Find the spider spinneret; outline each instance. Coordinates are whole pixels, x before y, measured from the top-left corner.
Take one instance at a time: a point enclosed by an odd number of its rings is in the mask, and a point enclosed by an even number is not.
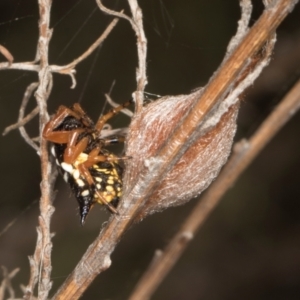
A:
[[[101,138],[101,131],[106,122],[124,108],[132,104],[131,100],[115,108],[100,118],[95,125],[77,102],[71,107],[60,106],[57,112],[46,125],[43,131],[43,137],[53,143],[51,151],[62,174],[65,181],[70,184],[72,190],[78,202],[80,211],[81,223],[84,224],[86,218],[92,206],[96,203],[106,205],[111,212],[117,213],[116,207],[122,194],[122,168],[117,161],[126,159],[129,157],[118,157],[103,148],[108,145],[124,141],[124,137],[116,136]]]

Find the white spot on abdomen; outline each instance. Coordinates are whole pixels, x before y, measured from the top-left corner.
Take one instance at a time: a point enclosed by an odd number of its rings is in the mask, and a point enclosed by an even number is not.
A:
[[[83,187],[85,184],[83,180],[81,179],[77,179],[76,182],[78,185],[78,186]]]
[[[81,193],[81,197],[82,195],[84,197],[89,195],[89,190],[85,190]]]
[[[79,179],[80,175],[80,173],[78,169],[74,169],[73,174],[73,176],[75,180]]]
[[[63,169],[64,170],[69,173],[72,174],[73,172],[73,166],[70,164],[63,162],[62,161],[61,166]]]

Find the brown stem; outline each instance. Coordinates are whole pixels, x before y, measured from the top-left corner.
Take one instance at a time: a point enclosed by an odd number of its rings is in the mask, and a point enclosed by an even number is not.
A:
[[[129,8],[130,6],[132,16],[131,18],[122,12],[117,12],[107,8],[102,4],[101,0],[96,0],[99,7],[102,11],[108,14],[121,18],[126,19],[130,23],[132,27],[135,32],[137,39],[138,64],[136,75],[137,87],[134,97],[136,102],[135,109],[137,113],[142,109],[143,105],[144,97],[144,90],[147,83],[146,68],[147,46],[147,41],[144,30],[143,23],[143,16],[142,11],[138,4],[137,0],[128,0]]]

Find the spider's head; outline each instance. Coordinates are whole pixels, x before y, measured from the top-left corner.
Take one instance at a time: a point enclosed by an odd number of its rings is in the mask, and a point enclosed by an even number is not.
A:
[[[73,116],[68,116],[64,118],[64,119],[60,124],[60,125],[55,128],[54,131],[71,131],[80,128],[84,128],[86,127],[81,120],[78,119]]]

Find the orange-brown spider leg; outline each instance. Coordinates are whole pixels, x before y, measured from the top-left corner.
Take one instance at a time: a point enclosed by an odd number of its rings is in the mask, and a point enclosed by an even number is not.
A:
[[[70,132],[69,130],[69,138],[64,154],[64,160],[66,163],[73,164],[81,153],[85,150],[88,144],[88,138],[86,137],[83,138],[76,144],[79,134],[83,132],[85,130],[83,129],[77,129]]]
[[[59,143],[67,143],[68,141],[68,136],[70,133],[70,131],[56,131],[58,132],[52,131],[57,127],[58,127],[67,116],[73,116],[78,119],[80,119],[80,115],[75,113],[75,112],[68,108],[64,106],[60,106],[54,118],[51,119],[46,125],[43,130],[43,137],[48,140],[52,142]]]
[[[114,136],[110,138],[105,138],[103,141],[104,146],[110,145],[112,144],[123,143],[125,141],[125,137],[121,136]]]
[[[96,147],[90,152],[88,158],[84,163],[85,166],[87,167],[91,167],[95,164],[99,162],[111,161],[115,161],[122,160],[130,159],[132,157],[127,156],[119,157],[117,157],[111,154],[110,156],[103,155],[99,155],[100,149],[100,147]]]
[[[95,127],[98,131],[101,131],[106,122],[111,118],[118,113],[123,109],[129,106],[132,102],[132,100],[129,100],[123,104],[118,106],[117,107],[112,109],[106,114],[101,117],[100,118],[96,124]]]
[[[92,126],[93,125],[93,121],[90,119],[86,113],[81,107],[79,103],[75,103],[73,106],[73,110],[77,113],[78,113],[78,119],[82,121],[84,125],[88,126]]]
[[[77,112],[78,112],[80,116],[87,116],[86,113],[82,108],[79,103],[74,103],[73,105],[73,109]]]
[[[108,207],[111,212],[115,214],[119,214],[117,209],[108,202],[106,200],[100,193],[100,192],[96,190],[96,192],[102,203]]]

